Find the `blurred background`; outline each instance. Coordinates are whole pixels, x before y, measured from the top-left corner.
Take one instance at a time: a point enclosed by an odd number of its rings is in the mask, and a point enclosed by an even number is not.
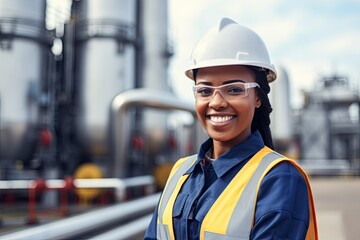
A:
[[[353,239],[360,234],[355,225],[360,207],[360,108],[359,88],[360,78],[360,3],[353,0],[310,1],[290,2],[283,0],[266,1],[208,0],[0,0],[0,199],[1,209],[0,234],[7,234],[25,226],[55,223],[53,231],[85,221],[89,225],[82,230],[68,228],[67,237],[101,236],[100,227],[110,231],[116,225],[121,225],[117,239],[140,239],[158,198],[157,192],[163,188],[172,165],[180,157],[194,154],[206,136],[196,119],[191,87],[193,82],[185,77],[184,72],[193,47],[202,35],[217,24],[221,17],[226,16],[256,31],[266,43],[272,60],[278,70],[278,78],[271,86],[271,101],[273,108],[271,128],[276,150],[298,161],[311,177],[314,185],[314,195],[318,204],[320,232],[323,239]],[[113,209],[111,213],[125,211],[110,217],[103,211],[93,214],[109,220],[100,223],[90,216],[95,210],[106,211],[107,207],[117,207],[131,211]],[[49,231],[48,225],[38,231]]]

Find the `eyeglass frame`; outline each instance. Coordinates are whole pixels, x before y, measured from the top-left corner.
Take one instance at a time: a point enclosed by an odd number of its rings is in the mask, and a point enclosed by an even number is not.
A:
[[[199,94],[198,90],[197,90],[199,86],[201,86],[205,88],[209,88],[213,90],[212,94],[209,94],[209,96],[201,98],[200,99],[204,101],[209,100],[210,100],[213,98],[216,91],[219,91],[222,96],[224,99],[228,99],[229,95],[231,98],[232,96],[227,94],[226,91],[224,94],[223,90],[226,87],[233,85],[241,84],[244,85],[245,90],[245,94],[243,95],[233,95],[233,97],[241,99],[247,97],[249,93],[249,89],[259,87],[260,89],[260,85],[258,83],[254,82],[231,82],[233,83],[229,83],[219,86],[214,86],[203,84],[195,85],[191,88],[193,88],[193,94],[196,100],[198,100],[197,94]]]

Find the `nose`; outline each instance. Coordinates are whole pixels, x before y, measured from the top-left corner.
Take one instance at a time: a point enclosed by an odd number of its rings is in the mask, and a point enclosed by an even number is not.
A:
[[[213,94],[213,95],[209,103],[209,107],[216,109],[223,108],[225,108],[227,106],[227,102],[224,97],[221,93],[220,91],[216,90]]]

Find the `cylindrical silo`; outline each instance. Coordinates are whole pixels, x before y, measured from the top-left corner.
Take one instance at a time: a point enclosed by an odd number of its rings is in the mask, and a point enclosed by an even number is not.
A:
[[[157,0],[149,1],[143,0],[141,3],[140,30],[143,41],[142,52],[142,79],[141,87],[156,89],[165,91],[169,89],[168,67],[169,57],[171,55],[168,38],[168,19],[167,0]]]
[[[72,19],[76,21],[75,26],[76,33],[75,40],[75,96],[77,113],[76,118],[76,135],[78,140],[84,148],[88,155],[103,159],[107,157],[109,152],[108,131],[110,121],[109,116],[110,106],[113,99],[116,95],[128,89],[134,88],[135,84],[135,75],[136,31],[135,27],[136,21],[136,1],[130,0],[83,0],[74,2],[75,6]]]
[[[34,151],[38,135],[37,130],[39,119],[40,100],[45,98],[42,94],[44,87],[46,75],[46,62],[49,49],[47,42],[45,23],[45,17],[46,1],[42,0],[0,0],[0,99],[0,129],[1,133],[0,144],[0,159],[3,160],[15,161],[19,163],[25,163],[31,158]]]
[[[273,112],[271,114],[271,125],[270,125],[275,148],[285,154],[292,155],[292,153],[288,153],[289,149],[293,143],[292,114],[291,110],[290,87],[289,78],[287,73],[285,69],[279,66],[278,71],[278,75],[277,80],[270,84],[271,89],[270,94],[270,100],[273,108]]]
[[[142,0],[140,7],[140,22],[139,26],[143,44],[141,50],[141,79],[140,81],[141,87],[169,92],[168,63],[171,52],[169,51],[168,30],[168,5],[167,0],[154,0],[152,1]],[[147,156],[151,159],[147,159],[152,162],[170,161],[169,156],[169,152],[171,148],[168,143],[172,138],[168,124],[169,112],[159,111],[152,109],[146,109],[141,113],[143,133],[145,138],[145,142],[147,146]]]

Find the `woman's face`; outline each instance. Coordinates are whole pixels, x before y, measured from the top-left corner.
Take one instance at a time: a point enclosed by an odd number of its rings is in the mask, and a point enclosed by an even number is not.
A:
[[[233,146],[243,141],[251,135],[251,125],[254,114],[255,108],[260,106],[261,102],[257,95],[255,88],[250,88],[249,93],[246,97],[233,99],[226,99],[218,90],[214,91],[212,98],[206,101],[196,99],[196,109],[199,120],[209,135],[214,141],[218,141],[229,146]],[[220,66],[216,67],[202,68],[198,70],[196,80],[196,85],[221,86],[230,82],[255,82],[255,76],[250,68],[242,66]]]

